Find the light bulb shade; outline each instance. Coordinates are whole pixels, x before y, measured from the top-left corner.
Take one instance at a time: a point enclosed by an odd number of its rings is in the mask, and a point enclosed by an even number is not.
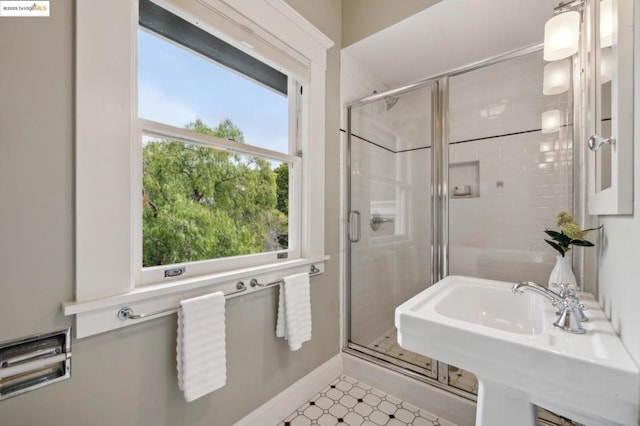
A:
[[[600,3],[600,47],[603,48],[612,46],[613,44],[614,23],[613,18],[613,0],[602,0]]]
[[[613,72],[613,66],[612,51],[611,47],[601,49],[600,64],[600,68],[601,80],[600,84],[604,84],[612,80]]]
[[[549,110],[543,112],[541,118],[541,133],[550,133],[557,132],[560,127],[560,110]]]
[[[571,11],[554,16],[545,24],[544,37],[544,60],[549,61],[555,61],[569,57],[573,55],[578,51],[579,39],[579,26],[580,16],[578,12],[574,11]]]
[[[552,62],[548,64],[544,67],[543,84],[543,95],[556,95],[564,92],[568,90],[570,85],[570,71],[571,65],[569,59],[563,59],[563,60]]]

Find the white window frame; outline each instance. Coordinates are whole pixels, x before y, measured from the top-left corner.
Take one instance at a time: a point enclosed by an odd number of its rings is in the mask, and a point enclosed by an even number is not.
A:
[[[136,123],[138,144],[134,144],[133,161],[137,164],[142,164],[142,144],[143,136],[150,136],[158,139],[176,140],[205,147],[226,149],[235,153],[293,164],[290,169],[289,202],[289,236],[292,243],[289,248],[274,251],[169,264],[141,268],[134,282],[135,286],[157,284],[169,280],[203,275],[281,262],[300,258],[301,254],[299,237],[300,233],[300,223],[299,218],[302,208],[300,201],[300,190],[302,182],[301,169],[302,162],[300,157],[273,151],[208,135],[198,134],[192,131],[145,119],[138,118]],[[142,241],[143,237],[142,204],[139,197],[132,201],[134,224],[134,241]],[[133,183],[135,189],[131,192],[134,197],[142,192],[142,167],[135,167]],[[136,243],[134,247],[134,265],[142,265],[143,253],[142,244]],[[180,268],[183,272],[177,278],[165,278],[165,271]],[[282,260],[276,259],[279,253],[288,256]]]
[[[158,128],[161,124],[138,119],[136,102],[138,2],[106,2],[99,0],[82,0],[76,7],[76,299],[63,305],[64,314],[76,316],[75,335],[80,338],[142,322],[148,319],[120,321],[116,314],[125,304],[139,314],[178,306],[180,300],[213,291],[233,289],[238,280],[277,280],[290,273],[308,271],[311,264],[323,271],[327,257],[324,253],[324,184],[325,88],[326,53],[333,43],[282,0],[152,0],[157,4],[286,74],[305,85],[299,127],[302,152],[301,165],[299,236],[300,258],[255,266],[235,265],[229,270],[143,285],[140,257],[141,233],[139,224],[141,164],[137,164],[141,130],[137,124]],[[251,288],[242,294],[258,290]]]

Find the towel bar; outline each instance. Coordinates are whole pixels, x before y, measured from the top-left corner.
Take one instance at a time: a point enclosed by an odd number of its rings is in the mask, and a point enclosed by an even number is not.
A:
[[[117,315],[120,320],[136,319],[140,319],[164,313],[174,313],[178,311],[181,307],[174,307],[166,309],[155,311],[150,313],[142,314],[134,314],[132,309],[129,307],[124,307],[119,310]],[[236,290],[224,294],[225,297],[246,291],[247,289],[246,285],[242,282],[238,282],[236,285]]]
[[[126,306],[120,309],[117,314],[118,319],[122,320],[122,321],[131,319],[135,320],[149,317],[165,313],[176,313],[181,307],[174,307],[165,309],[143,314],[134,314],[133,309]],[[251,287],[256,287],[256,286],[264,288],[279,284],[284,280],[279,280],[268,283],[259,283],[254,277],[250,282]],[[225,297],[244,292],[249,288],[242,282],[238,282],[236,285],[236,290],[224,294]],[[309,273],[310,277],[322,273],[315,265],[311,265]]]
[[[260,283],[256,278],[252,278],[250,282],[250,286],[252,287],[256,287],[256,286],[264,288],[269,287],[283,283],[282,279],[275,281],[267,283]],[[311,277],[312,276],[317,275],[321,272],[320,271],[315,265],[311,265],[310,268],[309,276]]]

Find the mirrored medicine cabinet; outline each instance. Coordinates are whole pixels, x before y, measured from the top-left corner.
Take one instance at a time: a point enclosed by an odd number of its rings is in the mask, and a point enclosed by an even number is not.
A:
[[[633,214],[633,33],[634,0],[586,0],[584,4],[582,26],[582,53],[580,57],[582,71],[581,109],[583,128],[581,138],[587,145],[587,172],[588,214],[593,215]]]

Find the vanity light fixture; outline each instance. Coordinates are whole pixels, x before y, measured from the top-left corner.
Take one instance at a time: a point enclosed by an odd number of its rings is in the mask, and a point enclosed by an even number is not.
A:
[[[579,44],[579,35],[580,13],[576,11],[568,11],[555,16],[546,22],[544,32],[544,61],[555,61],[567,58],[577,53]]]
[[[570,73],[571,65],[569,59],[563,59],[563,60],[551,62],[544,67],[543,82],[543,95],[555,95],[568,91],[570,84]]]
[[[541,131],[543,134],[557,132],[560,128],[560,111],[556,109],[552,110],[548,110],[543,112],[541,118]]]

